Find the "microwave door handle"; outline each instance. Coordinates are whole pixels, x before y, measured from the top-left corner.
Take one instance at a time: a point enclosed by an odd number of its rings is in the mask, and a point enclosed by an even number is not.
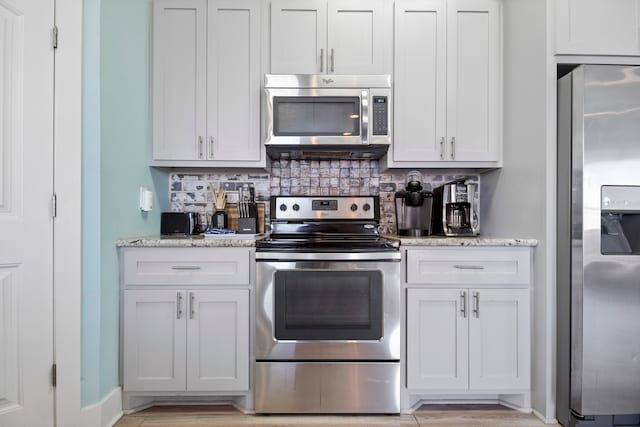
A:
[[[361,122],[361,126],[362,144],[369,144],[368,132],[369,128],[368,124],[369,124],[369,90],[363,90],[361,94],[361,115],[362,113]]]

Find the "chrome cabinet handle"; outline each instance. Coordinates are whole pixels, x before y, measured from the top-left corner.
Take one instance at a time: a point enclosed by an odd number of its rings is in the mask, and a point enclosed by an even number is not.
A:
[[[171,269],[174,270],[200,270],[201,268],[201,266],[172,266]]]
[[[445,141],[445,137],[442,137],[440,141],[440,159],[443,160],[444,160],[445,156],[445,151],[444,153],[445,147],[444,148]]]
[[[476,318],[479,318],[479,292],[473,292],[474,305],[473,312]]]
[[[455,159],[455,137],[452,137],[451,140],[451,159]]]
[[[320,70],[321,74],[323,72],[324,54],[324,50],[322,47],[320,50]]]
[[[182,313],[182,296],[181,292],[177,292],[177,319],[181,319]]]
[[[457,269],[470,270],[482,270],[486,267],[479,265],[454,265],[453,267]]]
[[[203,140],[202,136],[200,136],[198,137],[199,151],[199,158],[202,159],[203,157]]]
[[[189,293],[190,299],[189,304],[190,315],[190,319],[193,319],[194,317],[195,310],[194,309],[194,293],[192,292]]]
[[[461,291],[460,296],[460,302],[461,306],[460,311],[462,315],[463,319],[467,317],[467,308],[466,295],[466,291]]]
[[[331,52],[331,70],[330,70],[333,74],[334,70],[334,67],[335,63],[334,58],[335,60],[334,50],[332,47]]]
[[[210,136],[209,139],[209,158],[214,158],[214,140],[213,136]]]

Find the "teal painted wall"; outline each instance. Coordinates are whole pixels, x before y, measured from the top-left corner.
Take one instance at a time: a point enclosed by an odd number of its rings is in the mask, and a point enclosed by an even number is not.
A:
[[[83,0],[83,47],[82,140],[82,257],[81,364],[81,405],[85,406],[100,400],[99,388],[100,384],[99,370],[100,364],[99,340],[100,320],[100,184],[100,0]]]
[[[83,224],[82,406],[90,405],[101,400],[119,384],[119,267],[115,241],[119,238],[159,234],[160,211],[168,209],[168,173],[149,168],[149,28],[151,0],[84,0],[85,18],[83,57]],[[154,210],[148,213],[141,212],[138,205],[140,185],[154,190]]]

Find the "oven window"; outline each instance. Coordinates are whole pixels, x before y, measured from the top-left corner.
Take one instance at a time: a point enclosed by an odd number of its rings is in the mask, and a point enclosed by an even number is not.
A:
[[[382,276],[381,271],[332,271],[302,270],[300,271],[279,271],[275,273],[275,296],[274,300],[275,318],[275,338],[279,340],[381,340],[383,331]]]
[[[273,102],[274,125],[273,132],[275,136],[360,136],[360,99],[356,97],[339,97],[301,96],[299,97],[274,97]]]

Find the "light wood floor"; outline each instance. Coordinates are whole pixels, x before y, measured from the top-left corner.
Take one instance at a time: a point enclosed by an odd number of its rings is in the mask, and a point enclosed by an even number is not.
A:
[[[287,415],[246,415],[229,406],[156,406],[122,418],[114,427],[226,427],[247,426],[292,427],[302,426],[343,427],[368,426],[373,427],[519,427],[535,427],[546,426],[532,414],[525,414],[497,405],[424,405],[412,415],[390,416],[327,416],[319,415],[309,416]]]

